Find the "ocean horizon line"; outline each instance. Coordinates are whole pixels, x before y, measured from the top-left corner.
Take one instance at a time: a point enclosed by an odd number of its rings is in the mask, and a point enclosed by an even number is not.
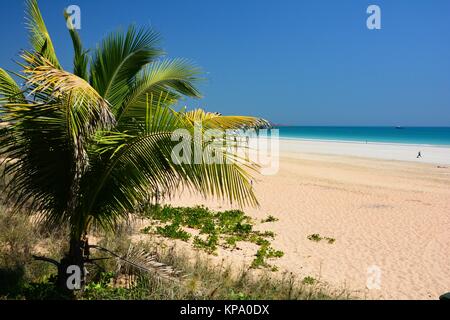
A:
[[[358,127],[340,126],[288,126],[284,127],[273,127],[279,130],[279,136],[283,138],[293,138],[311,140],[338,141],[369,143],[393,143],[397,144],[418,145],[450,146],[450,127],[370,127],[362,126]]]

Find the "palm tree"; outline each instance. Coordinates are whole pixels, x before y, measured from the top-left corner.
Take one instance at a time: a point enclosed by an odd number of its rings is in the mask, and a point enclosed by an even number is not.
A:
[[[9,73],[0,68],[0,113],[3,123],[0,139],[0,158],[9,181],[5,189],[6,199],[16,211],[26,209],[31,214],[37,214],[43,224],[50,226],[68,224],[70,232],[70,249],[58,265],[58,284],[65,288],[67,277],[66,270],[69,265],[78,265],[83,272],[88,255],[87,234],[93,226],[112,231],[120,220],[127,217],[150,191],[159,190],[170,196],[180,186],[208,196],[224,199],[242,205],[258,205],[249,181],[255,165],[248,161],[225,161],[221,163],[173,163],[171,151],[177,142],[171,139],[172,133],[181,127],[193,133],[196,121],[204,121],[207,128],[236,128],[258,125],[262,122],[254,117],[230,116],[221,117],[200,111],[193,112],[173,111],[173,105],[183,97],[201,98],[195,86],[201,71],[183,59],[162,59],[163,52],[158,46],[160,36],[151,29],[132,26],[125,32],[118,31],[111,34],[93,51],[84,50],[79,34],[74,28],[69,28],[74,49],[73,72],[65,71],[60,64],[36,0],[26,0],[26,10],[31,50],[21,52],[21,72]],[[234,157],[223,150],[224,160],[229,160]],[[12,76],[20,79],[23,85],[18,85]]]

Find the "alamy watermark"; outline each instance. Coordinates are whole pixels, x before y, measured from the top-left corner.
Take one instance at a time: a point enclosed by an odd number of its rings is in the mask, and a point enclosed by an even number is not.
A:
[[[381,8],[377,5],[369,5],[367,9],[367,14],[371,14],[370,15],[367,19],[366,24],[368,29],[371,30],[380,30],[381,28]]]
[[[79,30],[81,29],[81,8],[77,5],[69,5],[65,10],[66,15],[67,13],[67,19],[66,24],[68,29],[72,29]]]
[[[382,272],[380,267],[376,265],[370,265],[367,270],[367,274],[366,287],[370,290],[380,290],[381,288],[381,282]]]
[[[66,287],[70,290],[80,290],[81,288],[81,268],[77,265],[71,265],[67,267],[66,273],[68,276],[66,280]]]
[[[253,163],[257,165],[262,175],[274,175],[278,172],[279,166],[279,129],[263,129],[231,130],[209,129],[203,130],[201,122],[194,123],[194,131],[192,132],[186,129],[178,129],[173,132],[171,138],[173,142],[178,142],[172,150],[171,156],[173,163],[177,165],[186,164],[216,164]]]

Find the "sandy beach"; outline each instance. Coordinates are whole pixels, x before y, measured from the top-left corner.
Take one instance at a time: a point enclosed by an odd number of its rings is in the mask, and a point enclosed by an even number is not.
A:
[[[271,214],[279,218],[278,222],[261,225],[261,229],[274,231],[277,235],[273,245],[285,253],[284,257],[274,262],[280,269],[295,273],[302,277],[311,276],[326,282],[337,288],[345,287],[358,297],[373,299],[437,299],[441,294],[450,291],[450,169],[444,165],[450,163],[450,148],[419,146],[424,158],[416,160],[417,146],[398,145],[300,141],[283,141],[281,146],[280,168],[276,176],[259,176],[254,185],[260,204],[260,208],[245,208],[246,213],[259,220]],[[216,209],[223,209],[229,206],[187,194],[183,194],[170,202],[174,205],[192,205],[203,204]],[[244,249],[227,256],[238,262],[250,260],[249,253]],[[336,239],[335,243],[329,245],[326,241],[316,242],[306,239],[311,233]],[[379,288],[368,289],[374,278]],[[374,276],[374,270],[381,271]]]
[[[426,163],[446,165],[450,165],[450,146],[421,145],[405,144],[373,143],[337,141],[304,140],[294,139],[280,139],[280,151],[284,153],[309,153],[335,155],[351,156],[377,159],[392,160],[409,161],[419,163]],[[418,152],[421,152],[422,158],[417,158]]]

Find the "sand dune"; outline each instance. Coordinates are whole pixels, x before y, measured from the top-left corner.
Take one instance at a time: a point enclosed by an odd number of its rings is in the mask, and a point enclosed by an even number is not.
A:
[[[335,155],[322,155],[282,151],[279,172],[275,176],[260,176],[254,188],[262,206],[257,209],[247,208],[246,212],[259,220],[270,214],[277,216],[281,220],[263,226],[277,233],[273,246],[284,251],[286,255],[274,263],[282,270],[287,270],[302,276],[312,276],[323,280],[337,287],[344,286],[360,297],[374,299],[437,299],[439,295],[450,290],[450,169],[429,164],[369,159]],[[225,205],[186,194],[172,201],[174,205],[191,205],[203,203],[213,208],[225,208]],[[368,279],[374,279],[373,266],[381,271],[379,289],[367,289]],[[316,234],[337,239],[333,245],[323,241],[318,243],[307,239],[308,234]],[[231,258],[242,261],[247,253],[234,253]]]

